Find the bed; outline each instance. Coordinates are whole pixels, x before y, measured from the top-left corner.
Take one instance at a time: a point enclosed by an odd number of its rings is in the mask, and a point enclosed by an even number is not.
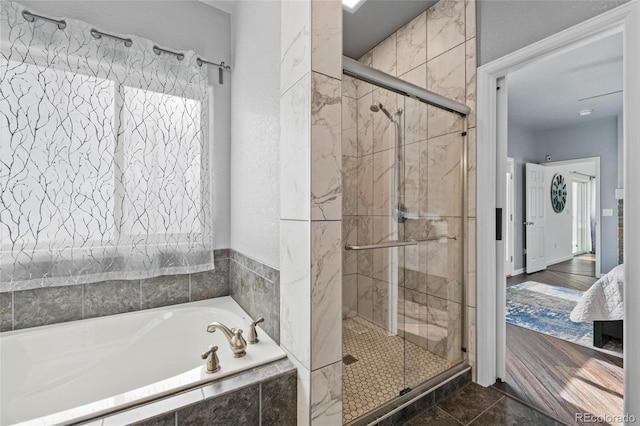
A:
[[[623,298],[624,270],[623,265],[618,265],[593,284],[583,295],[570,315],[570,319],[575,322],[593,322],[594,341],[593,346],[602,348],[609,340],[613,339],[622,341],[622,323],[624,316]]]

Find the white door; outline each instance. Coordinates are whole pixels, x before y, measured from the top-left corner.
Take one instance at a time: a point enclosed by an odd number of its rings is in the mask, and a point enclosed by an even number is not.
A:
[[[544,250],[545,205],[548,192],[545,187],[545,166],[528,163],[526,165],[526,213],[525,218],[526,236],[526,272],[529,274],[546,269],[546,264]]]

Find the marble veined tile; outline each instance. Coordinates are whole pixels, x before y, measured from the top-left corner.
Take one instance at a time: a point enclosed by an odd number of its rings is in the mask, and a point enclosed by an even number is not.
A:
[[[427,140],[427,180],[426,184],[427,202],[427,216],[439,216],[460,217],[461,211],[460,153],[461,153],[462,138],[458,133],[454,133]]]
[[[468,127],[472,128],[476,126],[476,71],[477,67],[476,58],[476,38],[472,38],[465,43],[466,55],[466,105],[470,107],[471,111],[468,118]]]
[[[342,318],[350,318],[357,315],[357,305],[358,301],[357,296],[357,274],[352,274],[348,275],[343,275],[342,280]]]
[[[404,204],[410,217],[417,217],[420,209],[420,198],[421,194],[420,187],[420,143],[412,143],[404,146],[404,178],[402,182],[402,185],[404,197]]]
[[[437,355],[446,358],[447,352],[447,341],[449,324],[448,301],[444,299],[433,296],[427,296],[427,326],[428,332],[427,336],[428,342],[428,350]]]
[[[373,134],[373,153],[394,148],[396,142],[395,126],[389,118],[381,110],[377,112],[372,112]],[[375,88],[372,93],[372,103],[376,105],[382,104],[390,114],[395,114],[399,107],[398,94],[382,88]]]
[[[281,217],[285,219],[308,220],[310,213],[310,197],[309,184],[310,166],[309,157],[310,113],[310,102],[309,98],[311,77],[309,73],[304,78],[300,80],[288,91],[281,97],[280,106],[280,124],[281,132],[280,155],[280,171]]]
[[[397,74],[400,75],[409,71],[426,62],[427,45],[426,38],[427,31],[426,26],[426,18],[427,12],[425,11],[397,31]]]
[[[357,98],[359,99],[363,96],[371,92],[374,86],[368,83],[361,81],[357,81]],[[374,51],[370,50],[357,60],[359,62],[367,66],[372,67],[373,52]]]
[[[358,154],[358,127],[357,104],[357,100],[343,95],[342,98],[342,155],[347,156],[356,157]]]
[[[359,274],[358,275],[357,287],[358,293],[358,316],[373,322],[373,302],[374,282],[373,278]]]
[[[427,10],[427,60],[430,60],[458,45],[465,41],[465,2],[457,0],[441,0]]]
[[[342,290],[341,286],[342,274],[341,266],[342,260],[341,221],[313,221],[311,225],[311,312],[312,320],[311,329],[312,369],[317,369],[341,360],[341,300]]]
[[[281,4],[281,93],[285,93],[288,90],[311,69],[311,37],[310,33],[311,17],[311,2],[304,2],[293,0],[284,0]]]
[[[358,156],[361,157],[373,153],[373,113],[370,108],[373,102],[373,96],[371,92],[359,98],[357,102],[357,126],[358,132],[357,136],[358,148]]]
[[[311,372],[311,426],[337,425],[342,424],[342,363],[341,361]]]
[[[374,279],[373,309],[373,322],[388,331],[390,331],[389,318],[389,287],[392,285],[397,285],[397,283],[390,284],[388,280],[382,280]]]
[[[373,171],[374,164],[373,159],[373,155],[366,155],[358,158],[358,215],[369,215],[373,214]]]
[[[427,105],[428,134],[428,138],[432,138],[455,132],[461,132],[463,127],[463,119],[461,115],[431,105]]]
[[[357,99],[358,97],[357,88],[358,80],[352,77],[342,74],[342,95],[350,98]]]
[[[427,62],[427,87],[428,89],[441,95],[461,103],[465,103],[465,89],[466,85],[465,74],[466,58],[465,45],[462,44]]]
[[[392,263],[397,265],[397,249],[378,249],[372,250],[373,266],[373,277],[379,280],[388,280],[390,275]],[[391,216],[373,216],[373,241],[376,243],[398,239],[397,224]]]
[[[370,216],[358,216],[358,245],[368,245],[373,243],[373,218]],[[373,250],[361,250],[357,252],[358,260],[358,274],[371,277],[373,273],[373,258],[372,254]]]
[[[312,72],[311,131],[311,220],[340,220],[342,216],[342,192],[341,107],[341,81],[318,73]]]
[[[373,214],[379,216],[392,216],[396,192],[394,176],[394,166],[395,160],[393,148],[389,150],[378,152],[373,155]]]
[[[342,233],[343,245],[357,245],[358,241],[358,216],[344,216],[342,223]],[[358,260],[357,256],[358,252],[353,250],[343,250],[343,264],[342,271],[343,275],[356,274],[358,271]]]
[[[437,241],[429,241],[426,248],[427,280],[427,290],[428,294],[456,302],[461,302],[462,287],[461,276],[461,268],[460,218],[434,218],[429,220],[428,229],[428,237],[433,238],[444,236],[457,238],[456,240],[444,238]]]
[[[396,66],[397,62],[396,53],[396,33],[394,33],[373,48],[372,63],[373,68],[384,72],[393,76],[397,76]]]
[[[408,97],[404,97],[404,111],[403,116],[404,120],[404,131],[403,135],[404,143],[408,144],[420,141],[427,138],[428,114],[428,106],[424,103]],[[427,85],[427,65],[423,64],[400,76],[401,79],[426,89]]]
[[[343,185],[342,189],[343,193],[343,204],[342,202],[343,215],[358,215],[358,165],[359,159],[355,157],[342,156],[343,163],[342,168],[342,179]]]
[[[311,3],[311,44],[312,48],[311,57],[311,65],[313,70],[340,80],[342,72],[342,2],[338,0],[313,0]]]
[[[465,0],[466,14],[465,22],[466,28],[466,39],[468,40],[476,36],[476,0]]]
[[[462,358],[461,348],[462,344],[461,311],[462,307],[459,303],[448,301],[447,305],[448,313],[447,352],[446,358],[450,361],[455,362],[460,361]]]
[[[310,343],[311,318],[309,308],[311,304],[310,267],[310,237],[311,233],[310,222],[281,220],[280,225],[280,257],[281,261],[280,292],[280,314],[281,328],[280,343],[300,361],[306,368],[310,368],[311,360],[310,354],[311,350]]]

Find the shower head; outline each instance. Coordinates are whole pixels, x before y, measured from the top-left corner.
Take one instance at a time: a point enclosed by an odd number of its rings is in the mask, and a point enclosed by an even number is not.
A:
[[[373,112],[377,112],[382,111],[389,119],[389,120],[393,121],[393,117],[391,115],[387,110],[381,103],[376,103],[378,104],[373,104],[370,106],[370,110]]]

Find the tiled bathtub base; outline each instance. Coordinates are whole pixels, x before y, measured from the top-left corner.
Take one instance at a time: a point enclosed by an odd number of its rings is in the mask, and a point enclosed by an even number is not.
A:
[[[343,320],[343,354],[355,357],[359,361],[343,365],[343,423],[348,423],[398,396],[401,390],[422,383],[454,366],[452,362],[433,354],[397,336],[390,336],[387,331],[359,317]]]

